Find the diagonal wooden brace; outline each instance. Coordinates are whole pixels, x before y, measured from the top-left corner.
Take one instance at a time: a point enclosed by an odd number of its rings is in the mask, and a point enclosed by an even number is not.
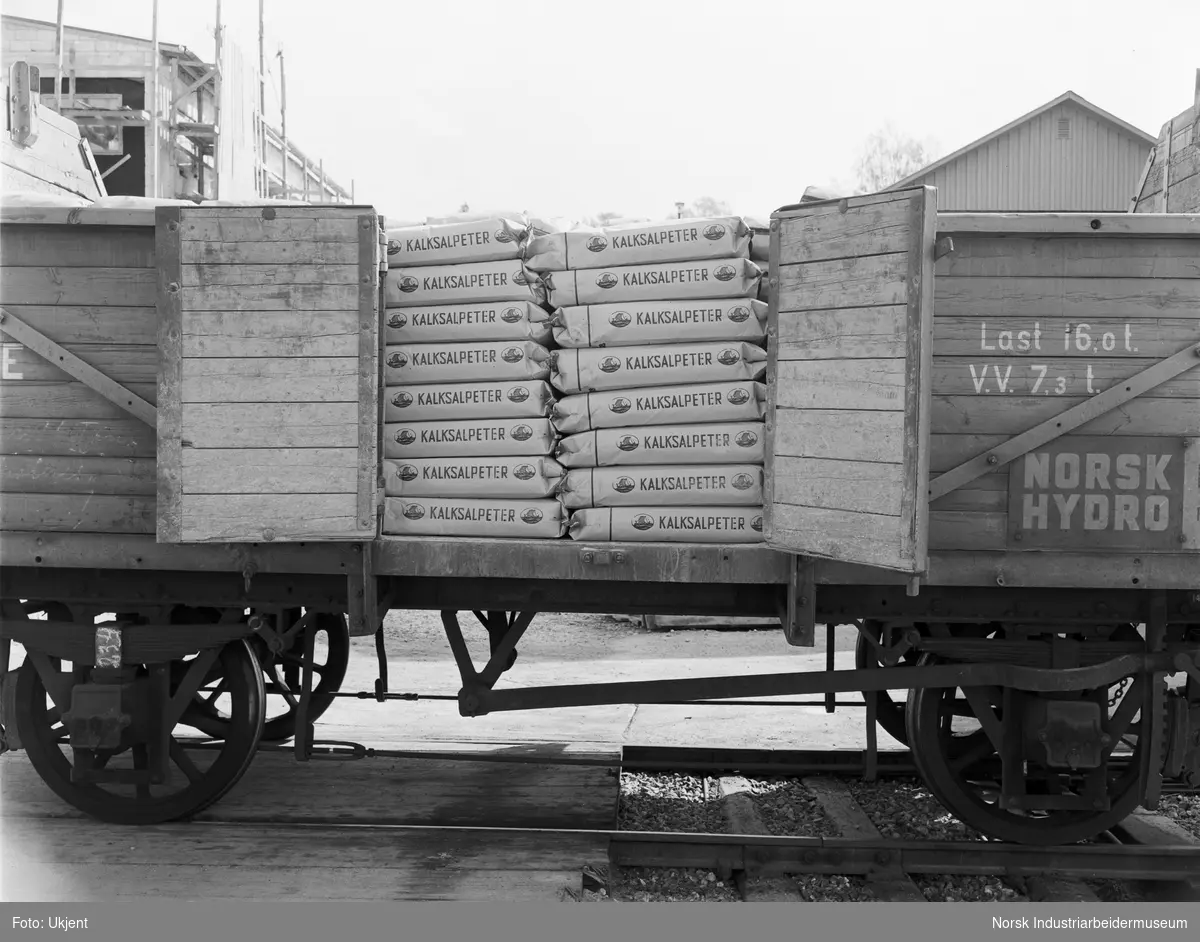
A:
[[[44,358],[53,365],[74,377],[119,407],[153,428],[157,428],[157,410],[154,406],[88,364],[5,309],[0,307],[0,327],[17,341]]]
[[[1197,342],[1086,401],[939,476],[930,482],[928,498],[931,502],[964,485],[1021,457],[1030,451],[1060,437],[1189,370],[1200,366],[1200,342]]]

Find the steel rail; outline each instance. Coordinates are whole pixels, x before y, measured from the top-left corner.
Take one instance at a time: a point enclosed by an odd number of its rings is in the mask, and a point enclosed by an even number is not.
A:
[[[714,776],[726,772],[747,775],[796,777],[815,774],[863,776],[868,767],[866,750],[791,750],[650,746],[622,746],[620,755],[551,755],[531,753],[497,753],[439,750],[376,748],[348,741],[318,739],[313,742],[309,759],[317,761],[356,761],[366,759],[406,759],[527,765],[617,768],[623,771],[666,774],[686,772]],[[881,778],[913,778],[919,775],[908,749],[878,751],[875,758],[875,776]],[[1188,794],[1200,792],[1200,787],[1169,781],[1163,784],[1163,793]],[[219,749],[219,740],[176,738],[190,748]],[[293,753],[293,745],[280,743],[259,743],[258,752]],[[1118,754],[1110,760],[1110,768],[1119,771],[1127,766],[1130,757]]]
[[[1092,879],[1185,880],[1200,872],[1200,845],[1163,846],[1095,844],[1056,846],[1021,845],[989,841],[929,841],[664,832],[646,832],[599,829],[518,828],[346,822],[342,820],[283,821],[250,817],[232,821],[194,821],[191,826],[213,829],[259,823],[300,830],[325,831],[370,830],[415,835],[433,832],[478,840],[486,837],[513,836],[607,841],[609,862],[618,866],[664,868],[722,868],[749,873],[871,875],[881,871],[944,875],[1032,875],[1048,873]]]

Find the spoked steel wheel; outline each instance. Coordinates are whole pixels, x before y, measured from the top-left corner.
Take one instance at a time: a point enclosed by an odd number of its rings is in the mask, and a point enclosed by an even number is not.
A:
[[[262,741],[280,742],[295,736],[301,687],[304,641],[301,633],[287,650],[277,655],[256,639],[253,644],[264,675],[265,690],[268,695]],[[310,703],[309,717],[313,722],[331,706],[346,674],[350,651],[349,629],[345,617],[339,614],[318,613],[313,662],[313,691]],[[194,725],[213,738],[223,738],[230,718],[216,704],[225,688],[225,679],[218,675],[210,675],[210,680],[197,691],[195,698]]]
[[[878,723],[892,738],[905,745],[909,745],[905,716],[905,700],[901,698],[893,699],[892,694],[901,694],[905,692],[901,690],[890,691],[882,690],[877,692],[876,716]],[[884,666],[881,662],[875,648],[867,638],[860,633],[857,639],[855,654],[855,665],[857,669],[876,669]],[[919,655],[917,651],[910,650],[904,654],[897,666],[914,666]],[[877,622],[870,622],[875,627],[880,630],[883,626]]]
[[[908,731],[914,762],[929,789],[945,808],[969,826],[994,839],[1025,844],[1056,845],[1087,840],[1117,824],[1135,809],[1140,799],[1140,749],[1146,735],[1143,705],[1151,679],[1140,676],[1114,688],[1103,724],[1118,747],[1123,742],[1133,751],[1126,761],[1107,766],[1098,800],[1088,807],[1035,809],[1002,807],[1000,781],[1001,762],[994,738],[974,716],[961,688],[920,688],[910,692],[907,708]],[[1073,770],[1028,758],[1028,750],[1020,768],[1027,795],[1040,797],[1047,806],[1058,796],[1066,802],[1098,793],[1085,781],[1090,770]],[[973,695],[985,699],[1002,728],[1016,719],[1005,720],[1002,691],[976,688]],[[933,655],[923,656],[921,665],[940,663]]]
[[[222,741],[205,748],[195,748],[185,738],[189,727],[196,728],[196,710],[192,702],[183,705],[169,741],[170,777],[163,785],[72,782],[72,767],[134,772],[147,769],[147,748],[143,743],[116,749],[73,749],[59,711],[32,662],[27,659],[18,676],[16,688],[16,720],[24,748],[34,769],[59,797],[90,816],[110,823],[145,825],[166,822],[191,815],[217,802],[241,779],[255,755],[263,727],[264,688],[261,667],[250,645],[240,639],[222,647],[212,668],[226,680],[223,706],[230,716]],[[72,671],[62,673],[60,664],[50,660],[66,680],[87,681],[93,668],[76,665]],[[138,674],[145,677],[146,666],[137,667]],[[186,668],[195,658],[180,661]],[[177,684],[172,683],[170,689],[173,695]]]

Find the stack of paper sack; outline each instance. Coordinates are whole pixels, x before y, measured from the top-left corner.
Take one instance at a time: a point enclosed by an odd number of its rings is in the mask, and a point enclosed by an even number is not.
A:
[[[751,235],[743,219],[731,218],[685,220],[540,235],[530,238],[524,264],[541,279],[541,291],[556,310],[551,321],[556,349],[551,355],[551,383],[565,395],[552,406],[551,421],[563,436],[555,455],[567,472],[557,491],[572,515],[568,533],[579,540],[754,543],[763,540],[763,474],[767,304],[757,299],[761,270],[749,259]]]
[[[385,534],[533,538],[559,538],[566,532],[566,511],[554,495],[564,470],[552,457],[558,437],[549,417],[555,396],[550,385],[550,315],[538,302],[538,278],[522,265],[530,228],[525,219],[479,218],[387,230],[389,271],[385,283],[384,424]]]

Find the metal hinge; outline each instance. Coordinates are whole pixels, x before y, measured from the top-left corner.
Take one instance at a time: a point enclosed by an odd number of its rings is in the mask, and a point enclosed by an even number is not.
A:
[[[14,63],[10,69],[8,97],[8,129],[13,142],[24,147],[31,147],[38,139],[40,99],[40,70],[22,60]]]

